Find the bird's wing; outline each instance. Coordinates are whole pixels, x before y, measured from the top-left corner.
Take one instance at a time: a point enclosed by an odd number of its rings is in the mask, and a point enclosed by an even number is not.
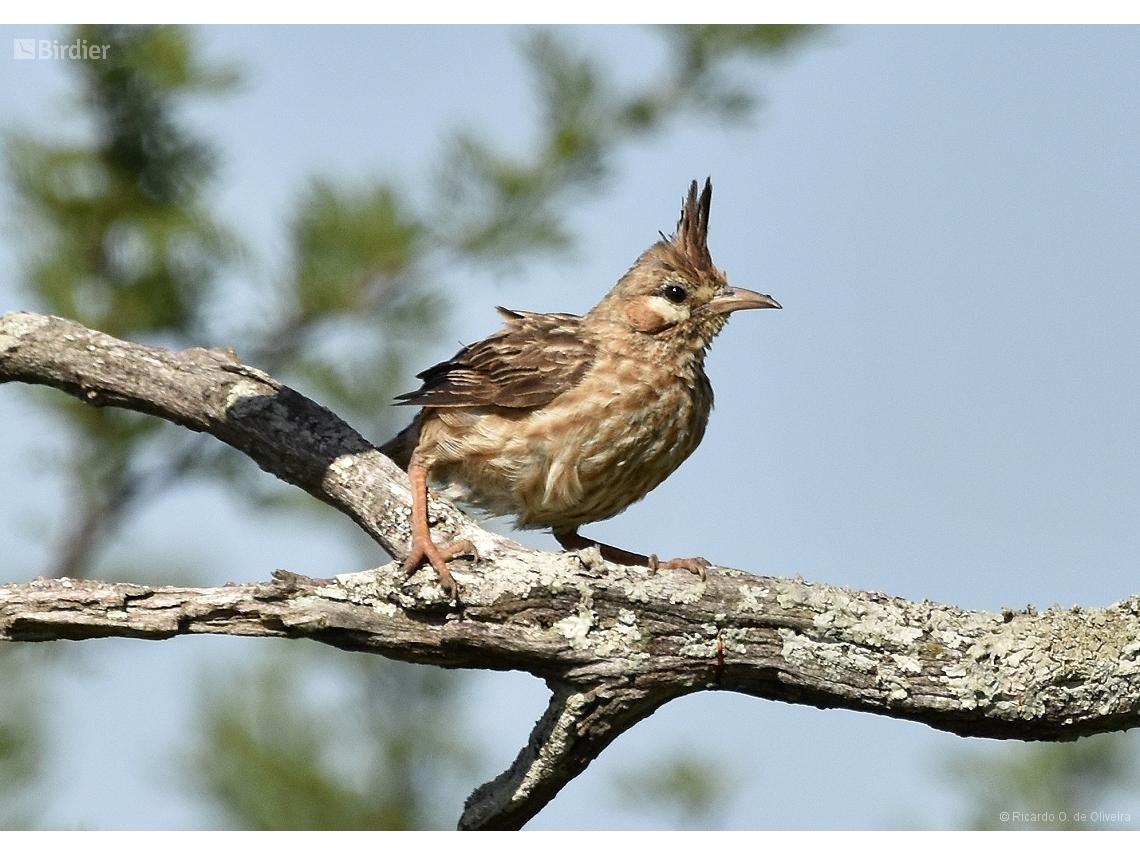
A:
[[[594,360],[596,348],[580,335],[581,317],[567,314],[541,314],[508,310],[500,307],[499,312],[507,323],[506,328],[479,342],[465,347],[451,359],[431,367],[416,376],[424,382],[420,389],[397,397],[397,404],[439,407],[492,406],[527,408],[542,406],[578,384]]]

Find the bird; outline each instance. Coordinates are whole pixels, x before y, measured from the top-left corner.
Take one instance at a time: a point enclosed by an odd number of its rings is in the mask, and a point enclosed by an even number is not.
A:
[[[616,564],[687,570],[704,578],[709,562],[703,558],[658,559],[597,542],[578,533],[581,526],[614,516],[641,499],[673,473],[701,443],[713,404],[713,389],[703,367],[707,351],[734,311],[782,307],[772,296],[732,286],[713,262],[707,244],[712,185],[708,178],[699,194],[696,179],[689,186],[675,233],[652,244],[604,298],[585,315],[517,311],[497,307],[505,328],[418,374],[420,389],[396,397],[396,404],[422,407],[409,426],[379,449],[408,473],[412,489],[411,543],[402,570],[408,578],[427,561],[436,571],[442,589],[453,600],[459,593],[447,563],[462,555],[478,558],[469,540],[439,545],[432,538],[427,515],[427,484],[439,485],[447,498],[476,506],[492,516],[514,516],[517,528],[549,528],[564,550],[598,547],[603,558]]]

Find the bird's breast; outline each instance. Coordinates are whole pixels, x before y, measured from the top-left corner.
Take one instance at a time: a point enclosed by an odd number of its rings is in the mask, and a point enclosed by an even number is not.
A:
[[[612,358],[599,360],[579,384],[542,407],[524,411],[499,408],[436,410],[436,418],[444,428],[436,442],[440,454],[432,475],[444,484],[451,497],[475,503],[494,514],[517,515],[519,527],[573,527],[612,516],[639,500],[671,474],[700,444],[712,405],[712,390],[699,364],[686,372],[668,371],[662,365],[643,360]]]

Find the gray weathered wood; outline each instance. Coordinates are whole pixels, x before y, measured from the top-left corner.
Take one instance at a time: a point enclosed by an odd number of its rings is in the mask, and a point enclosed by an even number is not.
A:
[[[156,639],[199,633],[308,638],[342,648],[448,667],[524,670],[546,679],[552,690],[551,705],[510,769],[472,794],[459,825],[463,828],[519,828],[615,738],[673,697],[710,688],[823,707],[844,707],[918,721],[961,735],[1056,740],[1137,726],[1140,712],[1140,596],[1105,608],[991,613],[713,567],[705,582],[688,573],[608,565],[594,550],[557,554],[537,552],[484,530],[444,501],[431,500],[433,526],[476,543],[480,560],[453,562],[462,602],[448,602],[430,570],[403,580],[395,564],[322,582],[284,571],[271,582],[213,588],[165,588],[75,580],[43,580],[0,588],[0,639],[25,642],[117,636]],[[0,379],[52,385],[96,406],[118,406],[145,412],[214,436],[247,454],[263,468],[345,513],[398,558],[408,541],[409,488],[403,474],[335,415],[222,351],[170,351],[122,342],[64,319],[10,313],[0,318]]]

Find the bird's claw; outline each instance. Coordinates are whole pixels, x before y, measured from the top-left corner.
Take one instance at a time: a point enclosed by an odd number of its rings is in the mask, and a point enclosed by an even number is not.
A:
[[[683,569],[699,576],[701,581],[706,581],[707,577],[706,571],[708,567],[712,566],[708,560],[701,557],[672,559],[664,562],[660,561],[656,555],[649,555],[647,565],[652,572],[661,569]]]
[[[458,600],[459,589],[446,563],[459,555],[466,555],[478,561],[478,553],[475,547],[470,541],[465,539],[440,547],[429,537],[426,541],[414,542],[410,551],[401,568],[405,578],[410,578],[426,560],[438,574],[440,586],[450,600]]]

